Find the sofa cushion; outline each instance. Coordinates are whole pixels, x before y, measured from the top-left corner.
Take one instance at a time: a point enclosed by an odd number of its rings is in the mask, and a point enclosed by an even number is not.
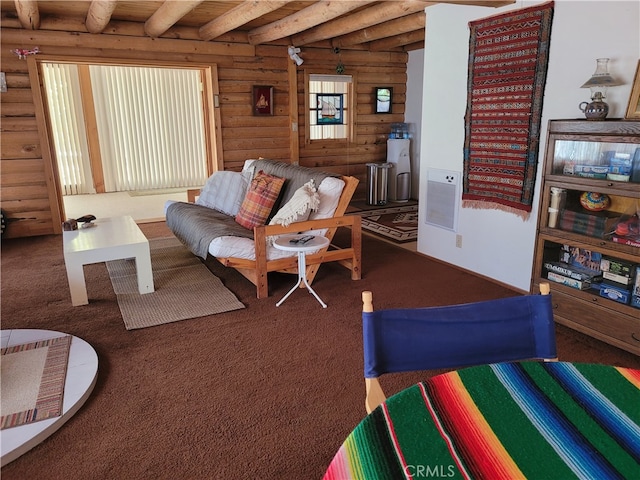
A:
[[[247,191],[251,177],[250,172],[217,171],[211,175],[202,189],[198,198],[195,203],[201,205],[211,208],[231,216],[235,216],[239,211]]]
[[[256,260],[255,251],[255,243],[253,239],[234,236],[221,236],[213,239],[208,246],[208,251],[211,256],[219,258],[230,258],[252,260]],[[266,259],[269,261],[296,256],[298,254],[293,251],[285,251],[277,249],[267,241],[266,250]]]
[[[166,223],[168,227],[181,242],[193,253],[199,257],[205,259],[211,242],[215,238],[225,235],[234,236],[240,238],[244,237],[253,239],[253,231],[248,230],[236,223],[234,217],[222,213],[209,207],[183,202],[174,202],[167,206],[166,215]]]
[[[277,200],[285,181],[284,178],[278,177],[259,171],[250,183],[247,193],[239,211],[235,218],[235,222],[248,229],[252,229],[256,226],[264,225],[266,222]]]
[[[310,180],[297,190],[292,197],[273,217],[269,223],[272,225],[279,224],[284,226],[288,226],[292,223],[303,221],[308,219],[312,210],[316,210],[319,208],[320,198],[317,189],[313,180]]]

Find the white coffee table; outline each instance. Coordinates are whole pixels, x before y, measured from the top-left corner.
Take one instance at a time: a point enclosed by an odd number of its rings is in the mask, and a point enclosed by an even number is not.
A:
[[[94,220],[95,226],[76,230],[63,232],[64,257],[73,307],[88,304],[88,299],[84,274],[84,265],[120,259],[135,258],[139,293],[144,294],[154,292],[154,286],[149,247],[148,241],[134,220],[129,216],[102,218]]]
[[[304,234],[296,234],[292,235],[283,235],[277,238],[274,242],[274,247],[281,250],[297,252],[298,258],[298,278],[297,282],[291,289],[275,306],[280,306],[302,283],[315,298],[316,298],[323,308],[327,308],[327,306],[309,284],[306,278],[306,255],[307,253],[319,250],[329,245],[329,239],[323,236],[315,235],[313,239],[303,244],[290,243],[291,241],[304,236]]]

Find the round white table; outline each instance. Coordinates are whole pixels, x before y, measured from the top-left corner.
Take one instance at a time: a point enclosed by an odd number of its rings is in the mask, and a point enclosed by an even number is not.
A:
[[[97,381],[98,365],[98,357],[96,352],[90,344],[78,337],[72,336],[69,350],[67,367],[64,386],[62,415],[3,429],[0,434],[1,465],[4,466],[42,442],[58,430],[76,413],[89,397]],[[61,337],[68,334],[55,331],[31,329],[12,329],[10,330],[1,330],[1,346],[4,352],[7,348]]]
[[[295,234],[291,235],[283,235],[277,238],[274,242],[274,247],[284,251],[292,251],[297,253],[298,257],[298,278],[297,282],[291,289],[275,306],[280,306],[302,283],[308,290],[316,298],[323,308],[327,308],[327,306],[309,284],[306,278],[306,254],[312,252],[322,249],[329,245],[329,239],[323,236],[315,235],[312,239],[305,243],[295,243],[291,242],[306,236],[306,234]]]
[[[392,395],[357,425],[339,449],[322,480],[362,480],[386,478],[524,478],[530,479],[591,478],[638,478],[638,462],[640,435],[638,408],[640,404],[640,370],[599,364],[530,361],[526,362],[500,363],[463,368],[435,376]]]

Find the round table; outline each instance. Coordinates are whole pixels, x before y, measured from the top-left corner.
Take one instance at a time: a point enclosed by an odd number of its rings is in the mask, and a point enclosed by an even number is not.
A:
[[[330,245],[329,239],[323,236],[314,235],[312,239],[305,243],[293,243],[301,238],[307,236],[307,234],[294,234],[292,235],[283,235],[278,237],[274,242],[274,247],[280,250],[296,252],[298,256],[298,277],[297,282],[290,290],[275,306],[280,306],[299,286],[304,285],[308,290],[316,298],[323,308],[327,308],[327,306],[309,284],[306,278],[306,254],[312,252],[317,251]]]
[[[482,478],[497,479],[638,478],[640,464],[640,370],[599,364],[560,362],[521,362],[496,364],[465,368],[436,376],[405,389],[390,397],[357,425],[340,448],[324,476],[324,480],[408,478]]]
[[[67,336],[71,336],[65,375],[59,377],[64,379],[64,386],[62,411],[60,415],[3,429],[0,436],[1,463],[3,467],[45,440],[59,429],[76,413],[89,397],[92,392],[97,380],[98,366],[98,358],[97,354],[91,345],[79,337],[56,331],[32,329],[1,330],[1,343],[3,355],[16,355],[19,360],[21,354],[35,351],[40,348],[46,352],[43,343],[47,341],[53,341]],[[52,380],[49,384],[49,390],[53,389],[56,381]],[[22,365],[15,359],[12,364],[18,368]],[[50,375],[55,373],[55,368],[49,366]],[[16,349],[15,353],[10,349]],[[4,363],[3,368],[8,365]]]

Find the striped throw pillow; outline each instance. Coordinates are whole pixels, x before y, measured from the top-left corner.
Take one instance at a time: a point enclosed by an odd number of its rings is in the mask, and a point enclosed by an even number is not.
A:
[[[245,197],[238,213],[235,218],[235,222],[248,229],[252,229],[256,226],[264,225],[266,222],[277,200],[286,179],[267,174],[260,170],[251,182]]]

